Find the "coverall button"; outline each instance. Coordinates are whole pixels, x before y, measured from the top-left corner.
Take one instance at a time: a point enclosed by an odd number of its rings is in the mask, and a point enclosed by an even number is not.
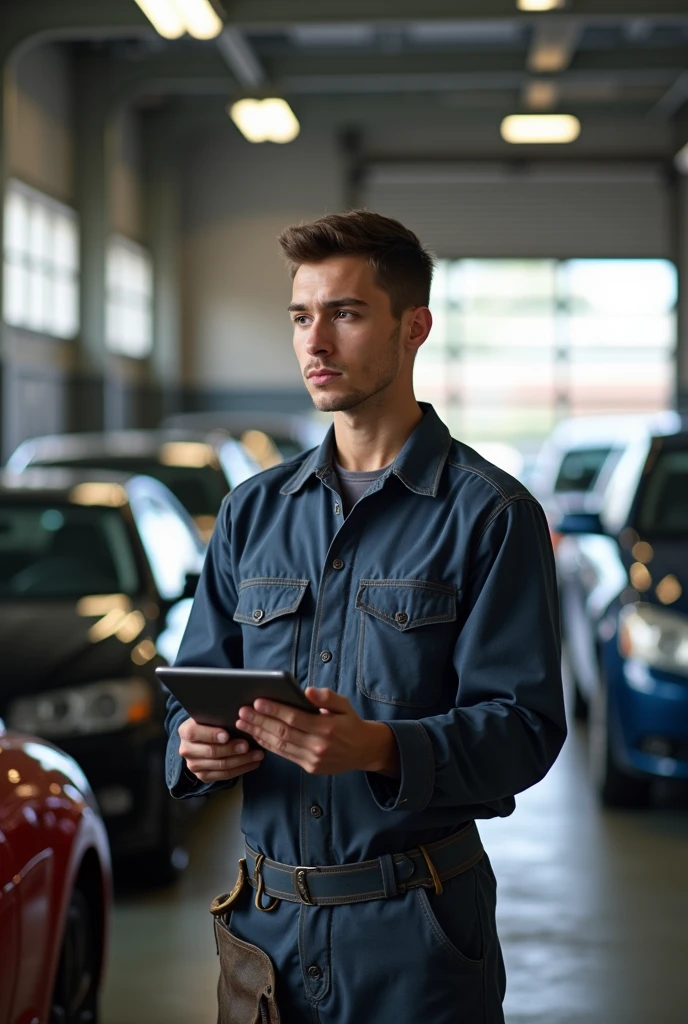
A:
[[[308,973],[311,978],[315,980],[319,980],[322,976],[322,970],[319,966],[315,965],[311,965],[308,969]]]
[[[253,619],[258,622],[264,617],[264,611],[261,609],[257,609],[253,611]]]
[[[323,663],[327,663],[332,659],[332,655],[329,650],[325,650],[321,653],[320,658]]]
[[[395,620],[401,625],[407,624],[409,618],[407,613],[403,612],[397,612],[395,616]]]
[[[343,560],[339,558],[335,558],[332,563],[332,567],[336,570],[340,570],[344,568],[344,564]]]
[[[323,814],[322,809],[317,805],[313,805],[310,809],[311,815],[315,818],[320,818]]]
[[[334,511],[336,515],[339,515],[341,511],[341,507],[339,503],[335,503],[334,507]]]

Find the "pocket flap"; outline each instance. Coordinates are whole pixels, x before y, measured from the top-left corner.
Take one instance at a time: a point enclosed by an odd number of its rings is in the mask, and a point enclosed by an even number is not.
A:
[[[233,618],[238,622],[261,626],[280,616],[295,613],[299,607],[309,583],[309,580],[284,578],[256,578],[241,582],[239,586],[238,601]]]
[[[402,631],[425,625],[456,620],[456,590],[448,585],[417,580],[381,580],[361,579],[355,607]]]

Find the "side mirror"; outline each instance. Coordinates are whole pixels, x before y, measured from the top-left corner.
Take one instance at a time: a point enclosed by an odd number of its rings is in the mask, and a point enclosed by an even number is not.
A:
[[[187,572],[185,576],[185,583],[181,598],[184,599],[194,597],[200,578],[200,574],[193,572]]]
[[[566,513],[561,520],[555,527],[555,531],[562,535],[571,535],[594,534],[601,535],[605,532],[598,513],[577,512],[575,513]]]

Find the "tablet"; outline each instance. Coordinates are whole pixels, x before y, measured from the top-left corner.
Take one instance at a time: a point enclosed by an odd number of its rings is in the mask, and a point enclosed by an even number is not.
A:
[[[270,671],[239,669],[226,669],[183,667],[160,667],[155,670],[159,680],[179,701],[182,706],[194,720],[200,724],[222,727],[233,737],[240,737],[250,742],[253,738],[235,728],[240,706],[251,706],[256,699],[263,698],[289,705],[308,712],[317,714],[320,710],[307,699],[291,673],[284,671]]]

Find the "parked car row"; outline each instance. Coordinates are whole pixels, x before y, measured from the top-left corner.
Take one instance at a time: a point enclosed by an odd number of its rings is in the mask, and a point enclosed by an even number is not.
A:
[[[36,1021],[95,1021],[105,958],[111,886],[111,864],[133,863],[137,875],[157,884],[172,881],[186,864],[186,831],[194,802],[171,800],[165,784],[164,697],[153,671],[159,665],[173,662],[185,628],[209,537],[224,496],[245,479],[283,457],[289,440],[298,451],[310,437],[305,426],[299,436],[295,419],[271,417],[277,436],[267,435],[258,418],[246,420],[241,442],[221,423],[160,429],[33,438],[19,446],[0,475],[0,1008],[0,1024]]]
[[[555,487],[549,495],[548,511],[559,540],[556,553],[564,647],[575,691],[575,710],[578,718],[589,718],[590,773],[602,802],[609,806],[639,806],[650,800],[653,781],[659,778],[688,779],[688,475],[688,424],[672,413],[628,421],[612,445],[609,430],[594,447],[594,424],[580,424],[579,437],[587,434],[579,465],[589,467],[578,475],[581,485],[574,501],[557,500]],[[560,474],[575,448],[570,448],[561,458]]]

